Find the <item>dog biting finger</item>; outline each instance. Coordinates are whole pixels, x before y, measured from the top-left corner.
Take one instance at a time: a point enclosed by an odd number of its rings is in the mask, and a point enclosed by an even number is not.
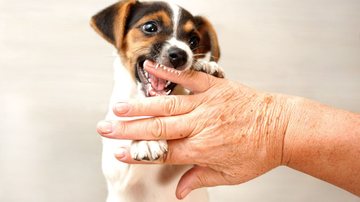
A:
[[[212,86],[213,80],[216,78],[212,76],[211,75],[196,71],[188,69],[182,71],[174,69],[171,69],[171,71],[167,71],[171,68],[162,65],[158,66],[158,65],[150,61],[145,61],[144,65],[144,69],[151,74],[157,77],[164,79],[166,79],[172,82],[179,84],[193,92],[199,93],[207,90]]]

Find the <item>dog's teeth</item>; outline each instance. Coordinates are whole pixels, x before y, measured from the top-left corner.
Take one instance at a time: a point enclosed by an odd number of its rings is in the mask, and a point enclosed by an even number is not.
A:
[[[166,84],[166,87],[168,87],[171,83],[169,80]]]
[[[152,87],[151,83],[149,83],[148,88],[152,91],[153,91],[153,87]]]
[[[171,90],[168,90],[166,93],[168,96],[171,92]]]
[[[159,66],[161,66],[158,62],[155,67],[156,70],[157,68],[158,70]]]

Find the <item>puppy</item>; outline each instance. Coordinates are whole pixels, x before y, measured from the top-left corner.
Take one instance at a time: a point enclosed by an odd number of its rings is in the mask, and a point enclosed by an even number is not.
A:
[[[146,60],[151,60],[161,67],[165,66],[179,70],[192,69],[205,72],[218,77],[224,77],[223,71],[217,64],[220,54],[216,33],[208,20],[199,16],[194,16],[184,9],[171,3],[163,2],[141,2],[133,0],[124,0],[109,6],[92,17],[90,24],[101,36],[115,47],[117,51],[117,56],[114,63],[114,77],[115,83],[106,120],[119,120],[126,121],[127,119],[115,116],[112,109],[115,103],[132,99],[141,99],[145,97],[187,93],[187,90],[176,84],[156,77],[145,71],[143,65]],[[167,151],[167,141],[138,141],[116,140],[103,138],[102,169],[107,180],[108,192],[107,202],[167,202],[178,201],[174,194],[179,178],[190,166],[146,165],[129,165],[120,162],[113,156],[117,148],[130,145],[132,158],[141,161],[153,161],[163,158]],[[193,191],[184,201],[204,202],[209,200],[205,189]]]

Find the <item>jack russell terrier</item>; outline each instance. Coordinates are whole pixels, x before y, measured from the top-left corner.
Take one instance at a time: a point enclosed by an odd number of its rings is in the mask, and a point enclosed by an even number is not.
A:
[[[145,97],[158,96],[173,94],[189,94],[187,90],[176,84],[154,76],[143,70],[146,59],[156,63],[156,67],[179,70],[192,69],[205,72],[221,78],[225,77],[223,71],[217,64],[220,54],[216,33],[208,20],[200,16],[194,16],[184,9],[171,3],[158,1],[149,1],[123,0],[108,7],[93,16],[90,23],[94,30],[115,47],[118,53],[114,63],[114,77],[115,83],[106,120],[118,120],[125,121],[130,119],[117,117],[112,110],[115,103],[132,99],[141,99]],[[163,158],[167,151],[167,144],[166,140],[156,141],[140,141],[118,140],[103,138],[102,169],[107,181],[108,193],[107,202],[170,202],[179,201],[175,196],[175,189],[180,178],[191,166],[149,165],[128,165],[117,160],[114,155],[117,148],[130,145],[132,158],[141,161],[155,161]],[[200,202],[208,201],[207,189],[201,189],[193,192],[182,201]]]

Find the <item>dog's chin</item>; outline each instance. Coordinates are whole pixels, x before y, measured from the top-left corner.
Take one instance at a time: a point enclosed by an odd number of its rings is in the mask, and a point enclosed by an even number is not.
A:
[[[147,72],[144,68],[144,63],[146,59],[141,59],[137,62],[136,66],[136,70],[137,78],[145,95],[145,96],[149,97],[166,95],[170,95],[176,86],[177,84],[171,82],[164,79],[159,78]]]

